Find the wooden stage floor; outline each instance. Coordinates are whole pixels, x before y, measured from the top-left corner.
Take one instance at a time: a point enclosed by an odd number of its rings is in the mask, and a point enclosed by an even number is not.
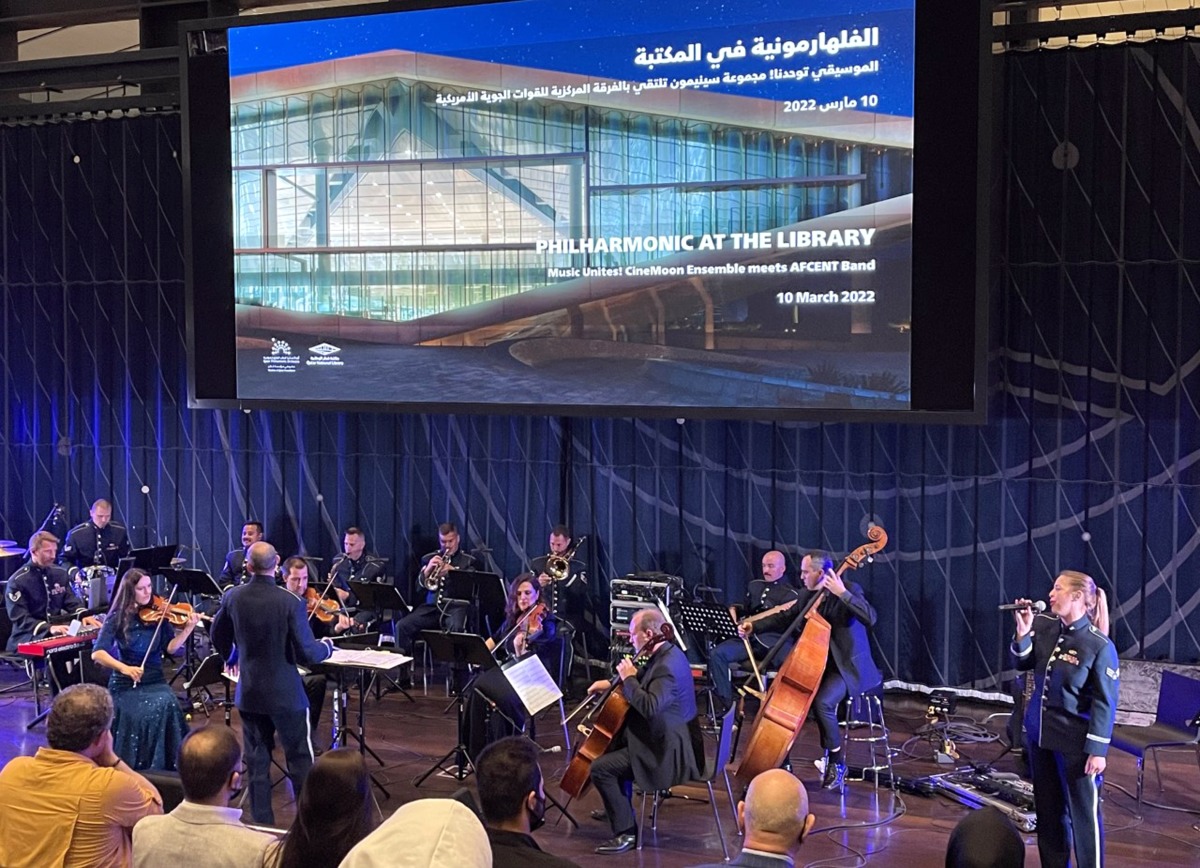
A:
[[[850,867],[867,864],[929,868],[941,865],[949,832],[967,809],[941,796],[899,795],[860,781],[849,783],[845,796],[820,790],[813,760],[820,756],[813,726],[807,725],[793,752],[793,767],[808,787],[818,825],[801,852],[800,864]],[[1108,865],[1200,865],[1200,833],[1194,825],[1200,817],[1200,771],[1191,752],[1163,756],[1164,794],[1158,794],[1151,762],[1147,767],[1146,799],[1175,806],[1176,811],[1146,806],[1143,820],[1134,819],[1132,797],[1137,776],[1134,758],[1115,751],[1110,757],[1105,809]],[[423,697],[419,682],[412,703],[396,692],[365,701],[367,742],[383,761],[383,766],[368,758],[369,766],[391,795],[386,799],[377,791],[382,815],[415,798],[450,796],[460,785],[455,779],[433,775],[417,790],[411,781],[454,745],[455,715],[439,684]],[[660,810],[657,832],[646,832],[644,850],[613,857],[595,856],[592,848],[609,836],[607,825],[588,818],[600,799],[592,792],[569,808],[581,825],[576,831],[551,808],[546,827],[536,835],[543,848],[587,866],[621,865],[673,868],[721,859],[720,839],[708,804],[670,798]],[[907,779],[952,770],[935,762],[930,742],[913,734],[924,727],[924,707],[908,696],[887,696],[885,704],[897,771]],[[25,731],[34,714],[32,689],[23,688],[0,696],[0,762],[45,744],[44,725]],[[1004,750],[1000,739],[985,740],[1003,733],[1003,716],[975,730],[970,722],[983,723],[996,707],[959,708],[965,735],[958,741],[963,762],[992,763],[1001,771],[1016,771],[1018,758]],[[537,721],[538,742],[549,749],[563,743],[556,709]],[[567,762],[565,753],[546,753],[542,764],[551,794],[561,795],[555,784]],[[731,855],[740,848],[723,788],[718,786],[718,806]],[[286,783],[275,788],[276,821],[287,825],[294,811]],[[192,726],[223,725],[223,711],[218,705],[207,719],[201,710],[194,714]],[[316,744],[328,748],[331,713],[327,697]],[[0,666],[0,689],[21,680],[14,669]],[[1032,838],[1027,835],[1026,866],[1039,864]],[[971,740],[973,731],[984,739]]]

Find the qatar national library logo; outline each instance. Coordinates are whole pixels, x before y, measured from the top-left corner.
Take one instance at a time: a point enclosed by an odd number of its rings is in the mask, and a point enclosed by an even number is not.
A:
[[[322,342],[308,348],[311,354],[305,364],[310,367],[340,367],[344,364],[339,355],[342,349],[327,342]]]

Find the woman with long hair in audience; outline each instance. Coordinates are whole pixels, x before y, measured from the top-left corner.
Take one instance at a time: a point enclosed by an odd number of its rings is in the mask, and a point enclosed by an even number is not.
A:
[[[360,752],[351,748],[340,748],[328,752],[317,758],[298,798],[296,815],[289,829],[279,841],[269,846],[264,861],[265,868],[336,868],[348,852],[374,829],[369,774]]]
[[[157,622],[145,622],[139,616],[139,611],[151,605],[152,593],[151,578],[145,571],[132,567],[120,580],[100,633],[93,643],[92,660],[112,671],[108,684],[114,705],[113,734],[114,750],[131,768],[175,770],[179,747],[188,728],[177,698],[167,682],[163,669],[163,656],[177,653],[198,623],[199,616],[193,613],[178,631],[166,622],[156,632]]]

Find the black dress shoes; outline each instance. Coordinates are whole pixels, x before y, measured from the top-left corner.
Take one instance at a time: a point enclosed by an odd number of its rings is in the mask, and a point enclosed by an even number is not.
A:
[[[637,839],[635,833],[626,833],[617,836],[603,843],[595,848],[595,853],[607,855],[623,853],[635,848]]]
[[[605,809],[598,809],[590,812],[590,816],[593,820],[600,821],[605,821],[609,818]]]
[[[843,788],[846,774],[846,765],[843,763],[827,762],[822,779],[822,787],[827,790],[839,790]]]

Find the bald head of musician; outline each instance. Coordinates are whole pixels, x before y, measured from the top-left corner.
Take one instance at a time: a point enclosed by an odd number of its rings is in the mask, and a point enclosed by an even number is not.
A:
[[[268,542],[260,541],[252,544],[247,551],[247,560],[252,575],[261,575],[274,576],[279,561],[279,557],[274,547]]]
[[[795,857],[804,839],[812,829],[816,818],[809,810],[809,799],[804,785],[791,773],[782,769],[773,769],[761,773],[752,780],[745,798],[738,806],[738,820],[745,832],[744,849]]]
[[[776,582],[783,578],[786,573],[786,561],[785,557],[780,551],[768,551],[763,557],[762,562],[762,567],[763,579],[767,582],[771,583]]]

